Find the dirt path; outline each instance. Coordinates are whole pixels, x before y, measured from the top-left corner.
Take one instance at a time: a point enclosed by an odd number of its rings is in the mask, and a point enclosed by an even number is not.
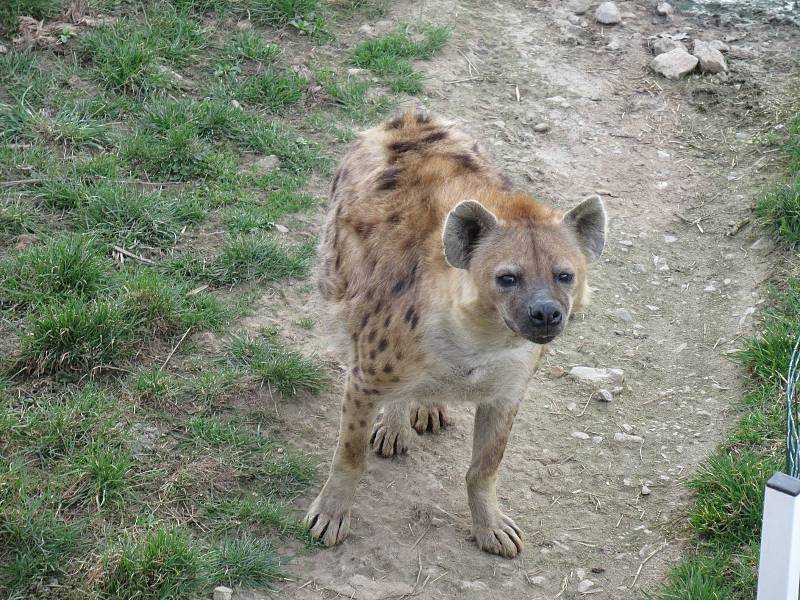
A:
[[[472,426],[470,409],[457,408],[454,426],[441,435],[419,437],[408,457],[387,461],[373,457],[356,499],[351,537],[341,546],[297,558],[289,567],[296,580],[278,596],[299,599],[343,597],[363,600],[395,597],[532,599],[580,597],[578,582],[589,578],[594,598],[632,598],[656,587],[683,552],[681,524],[689,497],[685,483],[734,421],[738,370],[728,357],[750,327],[758,286],[766,274],[765,251],[749,248],[758,234],[750,225],[731,238],[724,233],[750,215],[751,199],[767,161],[754,161],[747,141],[755,133],[745,113],[760,109],[780,87],[790,44],[800,44],[797,30],[757,25],[748,30],[706,28],[700,36],[710,40],[731,33],[748,33],[731,52],[732,77],[725,84],[707,79],[675,84],[649,75],[645,37],[663,31],[700,31],[701,23],[678,17],[667,25],[648,3],[621,2],[625,25],[603,31],[587,13],[588,26],[572,25],[566,2],[458,2],[403,2],[391,9],[399,20],[415,15],[455,26],[454,40],[446,52],[429,65],[428,107],[453,119],[484,142],[518,185],[563,208],[592,190],[603,194],[611,215],[610,244],[592,279],[596,292],[592,306],[556,344],[533,383],[515,426],[498,483],[502,506],[526,532],[526,550],[513,562],[481,553],[469,539],[469,516],[463,479],[468,464]],[[336,435],[339,397],[335,393],[279,408],[296,443],[320,458],[326,471]],[[625,389],[609,403],[599,401],[592,388],[557,374],[576,365],[623,368]],[[270,319],[288,320],[309,311],[307,293],[290,293],[280,314],[261,314],[244,323],[252,328]],[[335,363],[321,331],[299,339]],[[643,443],[615,441],[616,432],[641,436]],[[534,123],[550,124],[548,133],[535,133]],[[605,45],[616,38],[620,49],[612,52]],[[634,583],[639,565],[655,551]],[[699,149],[718,148],[701,159]]]

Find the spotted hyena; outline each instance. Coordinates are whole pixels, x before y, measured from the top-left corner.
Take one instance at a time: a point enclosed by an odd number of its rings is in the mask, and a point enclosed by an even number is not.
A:
[[[312,536],[331,546],[348,536],[354,492],[364,469],[368,447],[384,457],[406,452],[413,431],[437,430],[447,424],[444,401],[469,401],[476,405],[472,462],[465,476],[476,544],[488,552],[514,558],[522,549],[521,530],[498,507],[495,483],[512,424],[544,347],[564,331],[571,312],[588,301],[587,263],[602,253],[606,235],[606,214],[600,197],[589,197],[565,214],[514,190],[473,139],[449,125],[415,110],[360,135],[339,168],[331,185],[331,206],[321,245],[320,290],[346,331],[349,356],[338,441],[329,477],[304,520]]]

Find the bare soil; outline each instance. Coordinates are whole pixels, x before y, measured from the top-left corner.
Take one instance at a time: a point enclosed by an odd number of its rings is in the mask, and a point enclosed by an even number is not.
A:
[[[741,394],[740,372],[730,355],[751,332],[753,313],[765,292],[760,285],[769,275],[769,243],[751,246],[761,233],[749,219],[755,192],[762,188],[776,156],[755,144],[776,120],[800,40],[799,29],[767,23],[725,28],[679,15],[669,22],[655,14],[655,2],[620,2],[624,23],[604,29],[593,20],[594,6],[573,26],[566,1],[419,1],[393,3],[391,20],[373,26],[376,33],[393,27],[393,22],[419,17],[454,26],[454,40],[433,62],[419,65],[429,74],[425,106],[451,119],[484,143],[518,186],[563,209],[590,192],[602,193],[611,216],[609,245],[593,272],[594,301],[586,313],[575,317],[566,335],[553,344],[519,414],[500,475],[501,506],[525,532],[525,551],[512,561],[481,553],[471,540],[464,478],[470,455],[472,408],[453,406],[454,425],[438,435],[419,436],[408,456],[387,460],[373,456],[356,498],[350,537],[340,546],[297,556],[287,567],[293,576],[279,592],[241,592],[241,597],[394,599],[398,598],[565,599],[582,597],[577,583],[589,578],[594,598],[637,598],[659,587],[668,571],[687,551],[686,509],[691,497],[685,484],[734,423]],[[662,32],[682,32],[708,40],[733,35],[728,78],[702,76],[672,83],[648,72],[647,36]],[[324,475],[336,441],[340,390],[339,381],[327,395],[275,405],[293,442],[320,459]],[[246,329],[311,315],[324,323],[326,311],[304,284],[263,300],[264,310],[241,323]],[[595,388],[559,374],[577,365],[623,368],[624,388],[610,403],[599,400]],[[295,341],[337,366],[338,360],[322,327],[308,333],[297,327]],[[642,436],[643,443],[615,442],[615,432]],[[317,489],[296,503],[304,511]],[[532,129],[540,121],[551,126],[545,134]],[[605,48],[615,38],[620,50]]]

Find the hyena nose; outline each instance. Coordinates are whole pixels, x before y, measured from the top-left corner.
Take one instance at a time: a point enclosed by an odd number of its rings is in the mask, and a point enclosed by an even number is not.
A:
[[[550,301],[539,302],[529,307],[528,311],[530,320],[533,325],[537,327],[547,327],[559,325],[563,318],[560,305],[558,303]]]

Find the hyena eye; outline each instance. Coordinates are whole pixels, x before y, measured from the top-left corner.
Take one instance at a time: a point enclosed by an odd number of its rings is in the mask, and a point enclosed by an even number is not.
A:
[[[562,272],[557,275],[557,279],[559,283],[567,284],[571,283],[574,279],[574,274],[566,272]]]
[[[506,288],[515,286],[518,282],[517,276],[513,274],[503,274],[498,276],[497,277],[497,281],[500,286]]]

